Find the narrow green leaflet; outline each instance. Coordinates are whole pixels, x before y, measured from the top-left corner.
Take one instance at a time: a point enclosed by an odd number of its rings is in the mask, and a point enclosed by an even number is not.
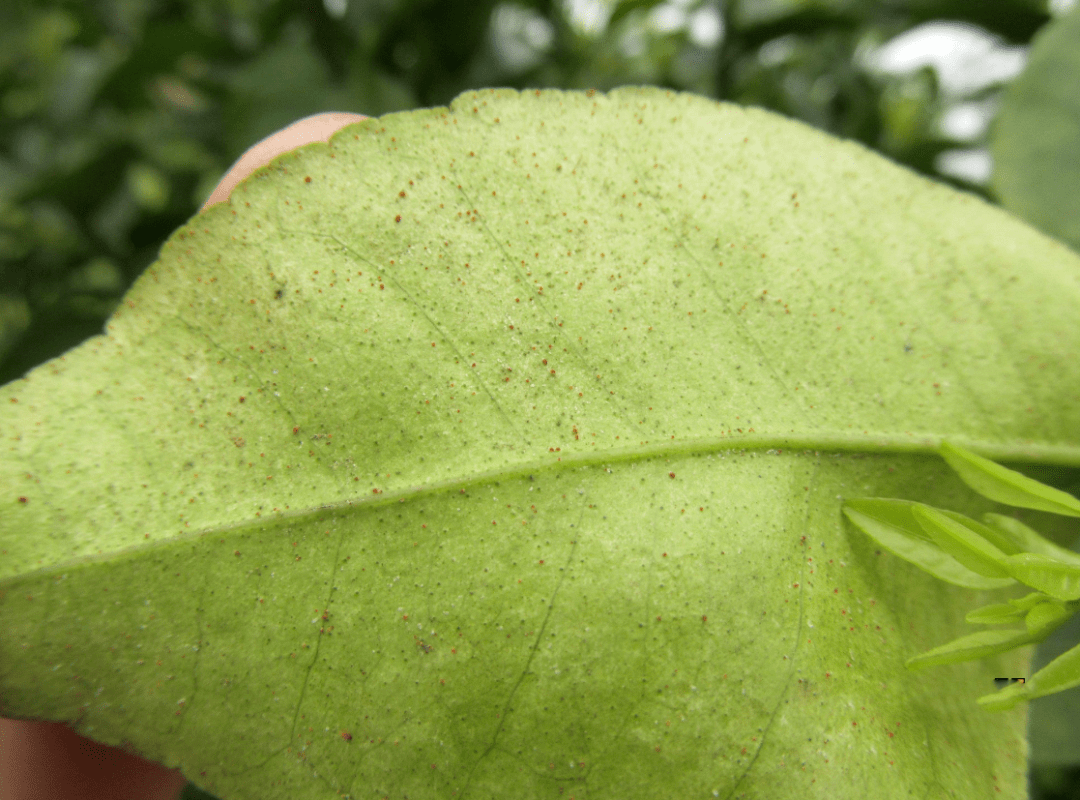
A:
[[[995,711],[1007,710],[1020,702],[1064,691],[1080,685],[1080,645],[1077,645],[1052,661],[1032,676],[1023,684],[1013,684],[996,693],[979,698],[978,703],[988,710]]]
[[[1070,516],[1080,516],[1080,500],[1067,493],[1049,486],[1002,466],[951,443],[943,440],[938,451],[947,462],[971,488],[990,499],[1004,504]]]
[[[965,617],[966,622],[978,624],[1003,624],[1019,622],[1024,619],[1025,612],[1008,603],[987,605],[971,611]]]
[[[989,525],[978,521],[957,512],[946,509],[935,509],[942,514],[976,533],[1005,555],[1011,555],[1016,554],[1025,550],[1013,538],[1004,532]]]
[[[1029,611],[1025,620],[1027,630],[987,630],[959,638],[948,644],[931,650],[910,659],[906,663],[909,669],[917,670],[929,667],[978,659],[1006,652],[1017,647],[1042,641],[1065,622],[1076,608],[1064,608],[1054,603],[1042,603]]]
[[[948,644],[933,649],[910,659],[905,663],[910,670],[921,670],[929,667],[957,663],[982,658],[1006,652],[1015,648],[1035,641],[1033,634],[1024,630],[987,630],[961,637]]]
[[[1059,602],[1044,602],[1031,609],[1025,617],[1025,623],[1029,632],[1038,635],[1049,632],[1058,627],[1074,612],[1075,607],[1067,607]]]
[[[988,711],[997,712],[1005,711],[1031,699],[1030,683],[1016,683],[1009,685],[995,693],[978,698],[977,703]]]
[[[1040,592],[1033,592],[1022,598],[1009,600],[1007,604],[1022,612],[1026,612],[1033,608],[1040,603],[1050,599],[1050,596]]]
[[[962,523],[937,510],[922,504],[914,504],[911,509],[913,516],[939,547],[969,569],[985,577],[1000,579],[1010,577],[1010,573],[1001,563],[1006,555]]]
[[[1028,683],[1033,697],[1039,697],[1073,688],[1080,685],[1080,645],[1077,645],[1052,661],[1033,675]]]
[[[1008,556],[1004,559],[1010,574],[1023,583],[1060,600],[1080,600],[1080,566],[1060,562],[1046,556],[1034,553],[1022,553],[1016,555]]]
[[[1009,516],[988,512],[983,515],[983,519],[987,526],[995,529],[1015,545],[1017,552],[1031,552],[1046,556],[1064,562],[1080,566],[1080,554],[1071,551],[1061,547],[1042,536],[1025,524]]]
[[[1016,583],[1012,578],[987,577],[969,568],[942,550],[913,515],[913,509],[917,504],[910,501],[878,498],[854,498],[846,501],[842,511],[850,521],[884,548],[940,579],[959,586],[982,589],[1002,588]]]

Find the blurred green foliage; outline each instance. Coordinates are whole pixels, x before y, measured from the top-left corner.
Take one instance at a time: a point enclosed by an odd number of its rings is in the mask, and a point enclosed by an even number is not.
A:
[[[1053,15],[1073,5],[1069,0],[521,0],[306,0],[300,3],[278,0],[5,0],[0,6],[0,384],[98,333],[131,282],[154,260],[164,239],[197,210],[230,164],[252,143],[298,118],[321,111],[346,110],[369,115],[445,103],[465,89],[493,86],[607,89],[621,84],[653,84],[771,109],[844,137],[855,139],[914,169],[989,197],[986,137],[1003,88],[1022,67],[1027,44]],[[901,39],[921,34],[924,45],[899,49]],[[954,42],[931,35],[948,24]]]
[[[644,82],[772,109],[845,137],[855,138],[924,173],[935,174],[938,157],[953,148],[981,146],[983,132],[959,142],[939,125],[951,105],[995,97],[1002,80],[955,97],[931,64],[890,73],[874,66],[873,57],[888,40],[934,19],[966,23],[1002,45],[1023,45],[1051,16],[1044,0],[700,0],[464,1],[428,0],[330,0],[296,3],[273,0],[101,0],[38,2],[7,0],[0,9],[0,381],[5,382],[98,332],[124,291],[154,258],[165,237],[196,211],[224,171],[250,144],[299,117],[330,109],[374,114],[445,103],[465,89],[486,86],[597,88]]]
[[[1006,90],[1002,110],[995,122],[992,150],[995,166],[992,183],[995,194],[1004,207],[1080,251],[1080,6],[1041,29],[1034,39],[1026,69]]]

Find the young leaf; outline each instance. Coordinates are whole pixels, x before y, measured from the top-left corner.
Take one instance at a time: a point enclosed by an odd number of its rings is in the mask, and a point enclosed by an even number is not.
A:
[[[996,712],[1004,711],[1014,707],[1020,703],[1032,699],[1030,681],[1026,683],[1013,683],[995,693],[978,698],[977,702],[987,711]]]
[[[1080,500],[1067,493],[1041,483],[1018,472],[1004,467],[947,441],[942,441],[938,451],[947,462],[970,487],[989,499],[1008,505],[1045,511],[1068,516],[1080,516]]]
[[[856,498],[845,501],[843,512],[852,523],[884,548],[940,579],[955,585],[971,588],[985,589],[1002,588],[1016,583],[1011,577],[997,578],[987,577],[970,569],[945,552],[932,541],[930,536],[914,517],[912,511],[916,504],[910,501],[880,498]]]
[[[956,663],[978,659],[1006,652],[1020,646],[1032,643],[1033,637],[1031,633],[1023,630],[1011,629],[1007,630],[987,630],[961,637],[948,644],[939,647],[909,659],[906,663],[908,669],[919,670],[934,666]]]
[[[1056,658],[1034,674],[1023,684],[1012,684],[993,694],[981,697],[976,701],[989,711],[1001,711],[1009,709],[1022,702],[1068,690],[1080,685],[1080,645],[1077,645]]]
[[[914,517],[940,548],[969,569],[985,577],[998,579],[1010,577],[1010,573],[1002,564],[1005,554],[962,523],[938,510],[922,504],[914,504],[911,509]]]
[[[1061,547],[1042,536],[1025,524],[1011,517],[994,513],[988,512],[982,516],[987,526],[996,529],[1016,546],[1018,552],[1032,552],[1062,561],[1080,566],[1080,555],[1072,551]]]
[[[978,624],[1002,624],[1020,622],[1024,617],[1024,612],[1008,603],[988,605],[968,612],[965,617],[966,622]]]
[[[1004,561],[1009,572],[1015,579],[1060,600],[1080,600],[1080,566],[1063,563],[1049,557],[1034,553],[1022,553],[1005,557]]]
[[[1011,599],[1006,602],[1019,611],[1024,612],[1028,611],[1040,603],[1051,599],[1049,595],[1041,592],[1033,592],[1020,599]]]
[[[1061,603],[1052,601],[1038,604],[1028,612],[1025,618],[1025,623],[1028,631],[1034,635],[1049,634],[1072,615],[1072,611]]]
[[[1080,685],[1080,645],[1077,645],[1051,661],[1032,676],[1028,682],[1032,697],[1039,697],[1066,690]]]
[[[946,509],[938,509],[942,514],[974,531],[1005,555],[1012,555],[1024,551],[1025,548],[1021,547],[1011,536],[1000,530],[954,511]]]

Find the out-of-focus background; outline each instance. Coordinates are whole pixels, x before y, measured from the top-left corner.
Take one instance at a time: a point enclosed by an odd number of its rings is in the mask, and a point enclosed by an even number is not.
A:
[[[773,110],[866,145],[919,172],[999,203],[1080,250],[1080,11],[1075,0],[380,0],[57,0],[0,2],[0,385],[99,332],[132,281],[152,262],[166,237],[197,210],[231,163],[253,142],[303,116],[329,110],[377,114],[447,103],[463,90],[492,86],[604,89],[626,84],[652,84]],[[1048,746],[1033,732],[1032,798],[1080,798],[1080,770],[1068,746]],[[190,785],[185,797],[204,797]]]

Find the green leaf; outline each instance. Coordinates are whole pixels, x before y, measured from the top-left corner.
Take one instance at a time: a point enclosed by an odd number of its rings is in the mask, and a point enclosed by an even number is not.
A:
[[[1025,622],[1028,632],[1037,635],[1047,634],[1058,627],[1072,615],[1073,611],[1059,602],[1044,602],[1031,609],[1025,617]]]
[[[979,698],[978,702],[989,710],[1005,710],[1024,700],[1031,700],[1064,691],[1080,685],[1080,645],[1077,645],[1052,661],[1033,675],[1023,684],[1014,684],[992,695]]]
[[[1011,517],[988,512],[982,516],[987,525],[998,530],[1013,543],[1018,552],[1031,552],[1071,564],[1080,566],[1080,555],[1057,545],[1042,536],[1025,524]]]
[[[843,512],[850,521],[884,548],[940,579],[959,586],[984,589],[1001,588],[1016,583],[1011,577],[988,577],[964,564],[946,552],[935,542],[913,514],[916,502],[881,498],[851,498],[844,503]]]
[[[906,665],[910,670],[921,670],[929,667],[951,664],[994,656],[1036,641],[1034,634],[1027,631],[1009,629],[1011,630],[987,630],[961,637],[948,644],[933,649],[907,660]]]
[[[1069,763],[1077,759],[1080,747],[1075,734],[1076,723],[1080,716],[1080,688],[1075,687],[1063,692],[1033,700],[1028,707],[1028,732],[1032,764]],[[1080,643],[1080,615],[1074,614],[1069,620],[1038,645],[1032,657],[1031,664],[1022,672],[1008,674],[1031,676]]]
[[[968,612],[965,617],[966,622],[981,624],[998,624],[1015,623],[1024,619],[1024,613],[1009,603],[1003,604],[991,604]]]
[[[1043,555],[1032,553],[1023,553],[1005,557],[1004,561],[1009,572],[1015,579],[1060,600],[1080,600],[1080,566],[1063,563]]]
[[[1012,555],[1023,551],[1023,548],[1016,543],[1011,536],[996,528],[980,522],[960,513],[946,509],[935,509],[947,517],[979,535],[1000,552],[1006,555]]]
[[[978,698],[977,702],[988,711],[999,712],[1011,709],[1023,702],[1032,700],[1030,684],[1026,683],[1016,683],[1009,685],[995,693]]]
[[[1020,599],[1009,599],[1007,603],[1022,612],[1026,612],[1043,602],[1050,599],[1050,596],[1041,592],[1033,592]]]
[[[8,716],[64,720],[83,733],[172,765],[221,798],[546,798],[587,794],[591,800],[675,797],[861,798],[872,784],[877,798],[1022,796],[1026,783],[1023,711],[986,723],[971,687],[1026,670],[1025,651],[955,667],[959,680],[927,681],[903,668],[905,656],[962,634],[973,593],[901,564],[844,523],[843,496],[900,497],[976,517],[993,506],[966,486],[934,452],[942,436],[1000,458],[1080,466],[1079,257],[981,199],[931,183],[860,147],[764,112],[652,88],[603,93],[482,91],[434,108],[370,119],[277,160],[175,233],[98,336],[3,388],[0,424],[0,705]]]
[[[1002,564],[1005,554],[992,545],[965,525],[946,514],[922,504],[915,504],[911,509],[913,516],[939,547],[969,569],[985,577],[996,579],[1009,578],[1010,574]]]
[[[1041,483],[943,440],[938,450],[947,463],[960,475],[961,479],[979,493],[996,502],[1069,516],[1080,516],[1080,500],[1067,493]]]

